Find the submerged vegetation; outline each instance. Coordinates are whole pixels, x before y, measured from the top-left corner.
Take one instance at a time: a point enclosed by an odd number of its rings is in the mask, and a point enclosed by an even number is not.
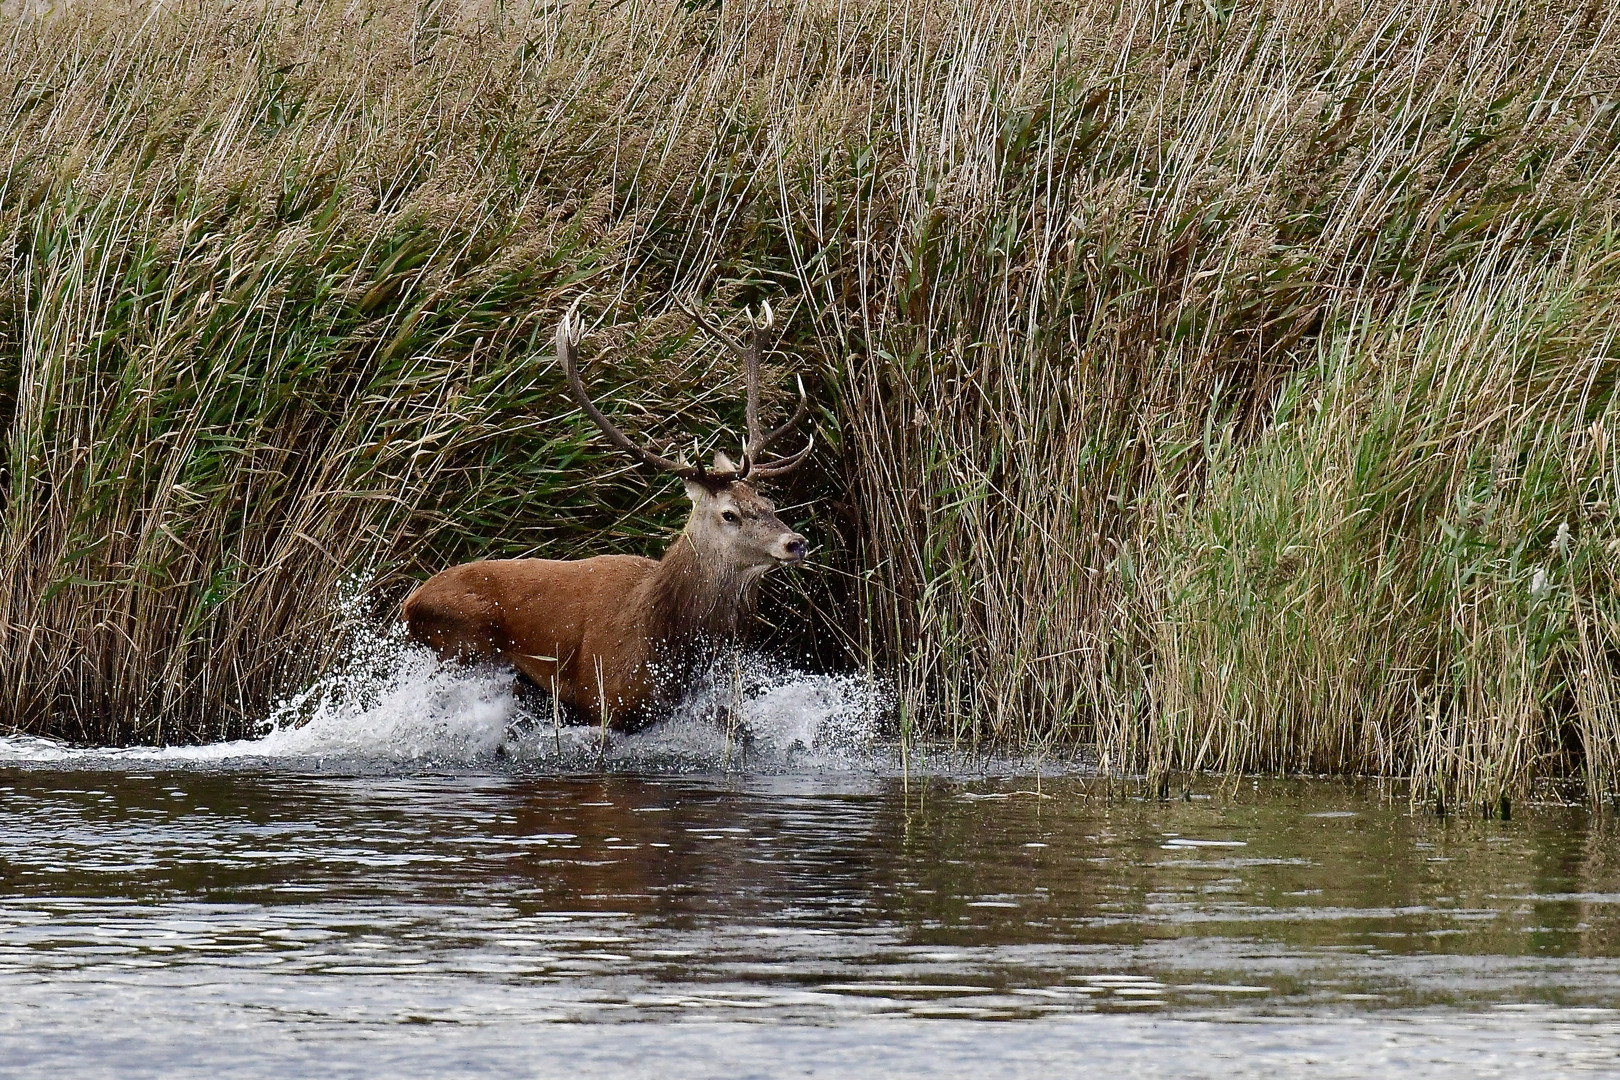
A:
[[[672,301],[693,293],[718,312],[768,298],[787,330],[779,359],[812,366],[823,443],[786,519],[813,535],[822,569],[777,599],[777,642],[893,674],[904,737],[1039,747],[1090,743],[1108,770],[1313,770],[1412,775],[1426,798],[1497,797],[1548,776],[1579,776],[1606,792],[1620,771],[1620,432],[1620,10],[1587,0],[1258,0],[1246,4],[1008,0],[523,4],[197,3],[158,7],[82,3],[5,23],[0,49],[0,566],[0,723],[84,740],[151,741],[235,736],[340,653],[344,620],[390,612],[410,579],[479,555],[651,550],[678,518],[679,487],[634,471],[571,409],[546,341],[563,310],[582,301],[595,392],[640,434],[669,446],[728,421],[737,376]]]

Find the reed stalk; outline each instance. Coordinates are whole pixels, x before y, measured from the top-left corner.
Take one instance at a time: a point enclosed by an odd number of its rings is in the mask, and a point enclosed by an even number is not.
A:
[[[584,351],[617,414],[666,446],[735,422],[736,376],[671,301],[693,292],[717,309],[771,298],[788,330],[778,361],[811,364],[826,450],[792,497],[821,548],[822,573],[772,587],[776,648],[892,671],[910,738],[1018,746],[1091,745],[1106,770],[1376,771],[1469,798],[1517,793],[1544,776],[1585,776],[1595,794],[1612,789],[1620,756],[1615,297],[1620,296],[1620,12],[1581,0],[1257,0],[1253,4],[999,0],[562,4],[194,3],[158,7],[81,3],[9,17],[0,40],[0,112],[9,148],[0,186],[0,718],[15,729],[99,741],[203,739],[239,734],[340,654],[346,622],[384,616],[411,579],[477,555],[651,549],[678,518],[679,491],[629,469],[571,410],[544,340],[576,298],[595,322]]]

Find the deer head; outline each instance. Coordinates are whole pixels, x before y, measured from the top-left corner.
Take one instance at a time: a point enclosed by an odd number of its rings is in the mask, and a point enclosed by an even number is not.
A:
[[[758,319],[748,314],[747,344],[740,343],[695,309],[676,301],[696,325],[722,343],[743,365],[746,386],[745,439],[739,464],[722,452],[716,453],[710,468],[664,457],[630,440],[591,402],[577,371],[577,350],[584,328],[575,306],[564,316],[556,335],[557,354],[575,400],[611,443],[653,468],[681,477],[693,507],[685,532],[700,553],[722,559],[725,565],[746,575],[776,565],[803,562],[807,550],[805,538],[789,529],[776,517],[774,504],[758,492],[752,481],[780,476],[801,464],[814,447],[814,434],[797,453],[766,460],[763,455],[769,446],[794,429],[808,415],[808,401],[801,378],[797,379],[798,403],[792,418],[766,433],[759,421],[759,368],[764,336],[775,320],[767,303]]]

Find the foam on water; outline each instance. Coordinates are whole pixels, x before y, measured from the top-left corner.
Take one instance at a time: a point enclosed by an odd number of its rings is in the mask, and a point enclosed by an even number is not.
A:
[[[391,632],[362,635],[346,664],[276,707],[257,738],[196,746],[85,748],[29,736],[0,737],[0,763],[221,763],[275,760],[316,764],[389,763],[544,770],[609,769],[657,771],[855,769],[880,767],[877,736],[888,702],[887,689],[853,677],[799,673],[755,657],[747,658],[732,678],[702,680],[668,719],[634,734],[554,724],[548,703],[515,698],[510,672],[449,666]],[[722,720],[728,705],[739,719]]]

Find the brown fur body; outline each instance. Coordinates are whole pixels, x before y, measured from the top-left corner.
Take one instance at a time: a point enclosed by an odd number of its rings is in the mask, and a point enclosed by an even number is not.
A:
[[[713,491],[689,484],[695,508],[686,528],[660,560],[618,554],[571,561],[536,559],[493,560],[470,563],[440,572],[408,596],[402,610],[410,635],[447,659],[509,663],[520,675],[590,721],[630,727],[651,719],[683,691],[695,666],[736,633],[752,608],[758,579],[769,566],[803,559],[804,540],[777,521],[770,503],[745,484],[735,483]]]

